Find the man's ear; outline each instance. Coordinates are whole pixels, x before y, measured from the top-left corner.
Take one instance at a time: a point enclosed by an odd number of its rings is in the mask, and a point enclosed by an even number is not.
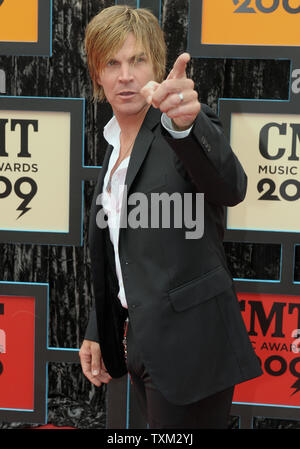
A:
[[[96,81],[99,86],[103,85],[101,83],[101,70],[98,68],[96,71],[95,81]]]
[[[96,76],[96,81],[99,86],[101,86],[101,78],[99,74]]]

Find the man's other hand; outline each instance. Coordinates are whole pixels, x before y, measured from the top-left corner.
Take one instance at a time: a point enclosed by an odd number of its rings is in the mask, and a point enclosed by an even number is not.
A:
[[[111,376],[108,373],[106,369],[102,358],[101,351],[99,343],[92,341],[88,340],[84,340],[80,349],[79,354],[82,369],[84,374],[89,380],[92,383],[98,387],[100,387],[102,383],[107,383],[111,380]]]

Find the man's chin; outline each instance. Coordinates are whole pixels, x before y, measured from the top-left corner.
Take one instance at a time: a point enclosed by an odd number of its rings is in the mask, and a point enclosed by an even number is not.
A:
[[[130,103],[119,106],[115,112],[116,115],[121,114],[126,114],[126,116],[136,116],[147,112],[150,106],[146,101],[144,102],[139,104],[135,103]]]

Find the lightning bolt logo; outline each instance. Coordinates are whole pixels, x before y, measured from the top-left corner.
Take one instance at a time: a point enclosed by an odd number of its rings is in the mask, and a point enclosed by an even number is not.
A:
[[[17,218],[18,220],[21,217],[31,209],[30,207],[26,207],[25,201],[23,201],[16,210],[21,211],[21,212]]]
[[[296,394],[300,389],[300,377],[298,377],[294,384],[291,387],[291,388],[295,388],[295,391],[290,395],[292,396]]]
[[[14,187],[15,192],[18,197],[23,200],[16,210],[21,211],[20,215],[16,218],[18,219],[21,217],[31,209],[31,207],[27,207],[31,200],[33,199],[37,192],[38,188],[36,183],[32,178],[28,177],[22,177],[17,180]],[[23,192],[22,187],[24,184],[30,187],[28,192]]]

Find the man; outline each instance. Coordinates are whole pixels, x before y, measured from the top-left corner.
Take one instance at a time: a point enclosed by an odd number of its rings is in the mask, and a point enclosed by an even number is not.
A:
[[[115,115],[105,127],[104,135],[109,144],[95,191],[90,218],[90,246],[94,285],[94,304],[80,355],[83,372],[97,387],[129,371],[134,386],[151,428],[226,428],[235,385],[259,375],[261,370],[245,329],[226,263],[222,242],[224,227],[224,206],[233,206],[243,200],[246,190],[246,175],[224,136],[218,119],[208,107],[200,104],[193,83],[186,75],[186,66],[190,58],[186,53],[179,56],[165,81],[166,50],[163,34],[155,17],[148,10],[130,8],[126,6],[113,6],[102,11],[88,25],[86,36],[87,57],[96,100],[108,100]],[[184,220],[177,226],[183,211],[174,213],[166,228],[159,218],[155,226],[130,226],[129,216],[133,213],[134,198],[139,194],[149,200],[156,194],[178,195],[191,217],[196,215],[195,226],[202,219],[205,232],[191,236],[189,224]],[[154,211],[150,200],[141,212],[153,216]],[[204,194],[204,206],[200,219],[199,212],[200,193]]]

